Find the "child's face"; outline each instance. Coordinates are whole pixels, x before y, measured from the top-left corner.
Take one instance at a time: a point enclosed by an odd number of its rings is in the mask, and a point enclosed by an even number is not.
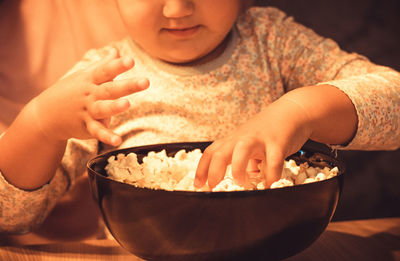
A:
[[[117,0],[122,18],[127,26],[128,32],[134,41],[146,51],[150,55],[165,61],[175,63],[183,63],[195,61],[206,56],[219,46],[223,41],[231,29],[240,11],[241,4],[241,0]]]

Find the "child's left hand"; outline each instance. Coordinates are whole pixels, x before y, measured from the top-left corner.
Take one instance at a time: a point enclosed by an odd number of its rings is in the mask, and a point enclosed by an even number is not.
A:
[[[276,180],[280,179],[285,159],[300,149],[308,139],[328,144],[347,144],[356,134],[358,118],[355,108],[349,97],[336,87],[329,85],[320,85],[300,88],[287,93],[260,112],[230,135],[211,144],[204,152],[197,169],[194,185],[201,188],[208,181],[208,185],[213,189],[224,177],[227,165],[232,164],[232,175],[238,183],[244,185],[247,178],[246,169],[253,161],[262,161],[261,170],[265,177],[267,188]],[[255,166],[250,166],[253,170]]]
[[[197,169],[195,182],[195,186],[202,187],[208,179],[208,183],[211,188],[215,187],[224,177],[227,165],[232,164],[232,174],[238,184],[245,185],[247,176],[246,171],[249,167],[255,170],[254,162],[264,161],[266,169],[262,170],[266,174],[266,185],[268,186],[280,178],[285,158],[299,150],[310,136],[310,131],[307,125],[307,116],[298,105],[287,101],[277,101],[269,106],[228,136],[212,143],[204,152]]]

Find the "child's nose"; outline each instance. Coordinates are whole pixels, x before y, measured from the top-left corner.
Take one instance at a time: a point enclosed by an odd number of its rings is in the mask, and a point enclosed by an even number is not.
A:
[[[180,18],[191,15],[193,13],[194,9],[194,4],[192,0],[166,0],[163,9],[163,15],[168,18]]]

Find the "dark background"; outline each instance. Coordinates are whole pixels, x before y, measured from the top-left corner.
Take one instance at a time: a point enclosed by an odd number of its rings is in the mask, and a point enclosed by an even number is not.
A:
[[[258,0],[257,5],[277,7],[294,17],[296,21],[310,27],[320,35],[334,39],[344,50],[361,54],[366,56],[375,63],[388,66],[400,71],[400,0],[337,0],[333,1],[321,0]],[[395,151],[375,151],[371,152],[359,151],[340,151],[339,156],[346,165],[345,180],[343,193],[333,220],[343,220],[365,218],[373,218],[393,216],[400,216],[400,150]]]

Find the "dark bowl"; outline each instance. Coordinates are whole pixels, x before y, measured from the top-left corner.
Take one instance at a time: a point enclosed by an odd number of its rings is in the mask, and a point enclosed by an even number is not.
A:
[[[109,157],[121,153],[135,152],[140,160],[150,151],[166,150],[168,155],[172,156],[181,149],[192,150],[199,147],[202,151],[211,143],[205,142],[159,144],[112,151],[98,156],[88,162],[88,172],[92,194],[98,205],[108,229],[121,246],[135,255],[147,260],[276,260],[291,256],[310,246],[322,233],[332,218],[339,199],[342,188],[344,166],[326,151],[313,144],[307,144],[297,153],[289,157],[299,162],[307,162],[315,166],[338,166],[340,174],[328,180],[283,188],[251,191],[213,192],[195,192],[155,190],[135,187],[108,178],[104,168]]]

